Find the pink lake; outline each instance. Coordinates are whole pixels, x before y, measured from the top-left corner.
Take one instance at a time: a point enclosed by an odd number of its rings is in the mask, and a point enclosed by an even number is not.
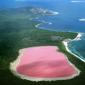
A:
[[[55,79],[62,78],[68,78],[73,77],[77,75],[78,75],[78,71],[73,64],[70,63],[66,56],[66,55],[61,52],[59,52],[57,47],[55,46],[42,46],[38,47],[34,47],[22,49],[19,55],[20,59],[19,63],[16,68],[16,70],[19,74],[24,75],[29,77],[40,78],[57,78]]]

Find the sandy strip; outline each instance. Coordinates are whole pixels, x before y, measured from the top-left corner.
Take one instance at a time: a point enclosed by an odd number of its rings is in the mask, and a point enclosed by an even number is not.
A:
[[[52,23],[51,22],[47,22],[40,20],[40,23],[36,25],[35,24],[35,28],[39,28],[41,25],[46,24],[52,25]],[[38,21],[39,21],[39,20],[38,19]]]
[[[84,62],[85,62],[85,60],[84,60],[77,55],[71,52],[71,50],[69,50],[68,45],[69,42],[72,41],[77,40],[81,40],[81,38],[83,34],[84,33],[78,33],[77,37],[75,39],[71,40],[72,39],[68,40],[64,40],[63,43],[64,44],[66,49],[69,53],[73,55]]]
[[[40,25],[44,23],[40,23],[36,25],[35,24],[35,28],[39,28]]]
[[[75,39],[74,39],[71,41],[77,40],[81,40],[81,38],[83,34],[84,33],[78,33],[78,34]]]
[[[18,56],[18,57],[15,61],[10,63],[10,69],[13,74],[22,79],[33,81],[37,81],[35,82],[42,81],[51,81],[60,80],[64,80],[71,79],[79,75],[80,74],[80,70],[75,67],[68,59],[66,56],[66,58],[69,64],[75,69],[77,73],[73,74],[73,75],[68,77],[54,78],[39,78],[27,76],[23,75],[18,73],[16,69],[20,62],[20,60],[23,55],[24,48],[23,50],[22,48],[19,52],[20,56]]]

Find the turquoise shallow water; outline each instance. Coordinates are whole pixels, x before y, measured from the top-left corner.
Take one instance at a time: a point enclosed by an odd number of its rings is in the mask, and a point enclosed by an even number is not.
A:
[[[58,11],[59,13],[59,15],[53,16],[47,16],[41,17],[38,19],[36,19],[42,22],[43,21],[47,22],[51,22],[53,24],[45,23],[44,23],[39,26],[41,29],[50,30],[58,31],[71,32],[83,32],[83,33],[85,32],[85,21],[79,21],[80,18],[85,18],[85,3],[72,3],[68,1],[64,0],[62,4],[61,1],[55,0],[57,1],[56,3],[57,5],[55,5],[55,3],[50,4],[50,2],[47,8],[50,9],[55,10],[53,11]],[[84,34],[82,35],[81,40],[73,41],[68,44],[68,47],[71,51],[72,52],[77,55],[82,59],[85,60],[85,34]],[[47,6],[45,5],[41,5],[41,7],[45,8]],[[51,5],[54,4],[54,6]],[[58,4],[57,3],[58,1]]]
[[[85,2],[72,2],[72,0],[46,0],[48,1],[44,0],[33,0],[35,1],[31,0],[20,1],[12,0],[0,0],[0,9],[6,8],[10,8],[24,6],[31,6],[41,8],[47,9],[59,12],[59,14],[55,16],[45,16],[41,17],[38,19],[36,20],[40,20],[43,24],[42,23],[39,27],[42,29],[49,30],[61,31],[70,32],[68,31],[73,32],[81,32],[85,33],[85,20],[81,21],[78,19],[85,19]],[[69,48],[72,52],[76,54],[83,59],[85,59],[85,36],[84,34],[81,38],[81,40],[77,41],[73,41],[69,43]],[[47,23],[43,23],[42,21],[49,22],[53,23],[51,24]],[[78,0],[80,1],[82,1],[80,0]],[[82,0],[83,1],[85,0]]]
[[[71,51],[72,52],[77,55],[83,60],[85,60],[85,33],[81,38],[81,40],[77,40],[79,41],[75,40],[73,41],[68,44],[68,47]]]

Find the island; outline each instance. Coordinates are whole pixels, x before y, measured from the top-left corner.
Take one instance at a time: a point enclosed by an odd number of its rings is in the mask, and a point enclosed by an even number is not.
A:
[[[63,43],[64,40],[73,39],[75,39],[78,34],[79,33],[67,32],[59,32],[47,30],[40,29],[35,27],[35,26],[41,22],[37,21],[34,21],[29,18],[36,18],[35,14],[29,11],[30,9],[29,7],[28,11],[21,8],[17,9],[16,7],[16,9],[6,10],[0,10],[0,77],[0,83],[3,85],[7,85],[5,84],[11,85],[15,84],[16,85],[33,85],[31,84],[38,85],[48,85],[46,84],[57,85],[55,84],[60,85],[72,85],[72,83],[75,83],[76,85],[76,82],[80,84],[78,85],[81,85],[82,78],[83,80],[85,76],[85,63],[84,63],[79,59],[75,57],[75,56],[68,52],[64,44]],[[48,46],[52,46],[52,49],[48,49],[49,53],[45,53],[45,56],[50,54],[50,56],[46,56],[51,58],[48,59],[52,59],[51,53],[50,50],[52,50],[52,53],[58,53],[64,56],[61,57],[65,59],[61,61],[65,61],[66,64],[65,64],[69,69],[71,66],[71,71],[70,71],[70,69],[67,73],[69,73],[68,76],[70,78],[66,78],[66,74],[65,75],[60,75],[64,78],[63,79],[62,81],[62,77],[59,82],[59,78],[51,79],[56,81],[52,81],[48,79],[47,80],[49,81],[43,81],[43,80],[38,83],[36,82],[32,82],[32,78],[31,81],[23,79],[25,77],[21,78],[21,75],[15,75],[17,74],[16,70],[11,69],[12,63],[17,60],[20,55],[21,57],[22,52],[26,51],[26,49],[28,49],[27,51],[31,48],[39,47],[40,46],[44,47],[43,46],[47,47]],[[40,69],[40,66],[42,70],[40,70],[42,72],[43,69],[48,67],[48,69],[50,69],[48,65],[47,64],[49,63],[51,67],[52,64],[55,68],[55,62],[58,61],[54,58],[58,57],[57,56],[53,54],[55,56],[52,58],[56,60],[46,62],[47,61],[37,62],[39,64],[38,66]],[[17,71],[21,73],[20,74],[24,72],[20,70],[23,69],[21,64],[22,64],[21,62],[18,64]],[[13,65],[13,68],[16,68],[16,66],[14,67]],[[29,64],[29,61],[26,63]],[[53,76],[54,75],[53,73],[55,72],[52,72]],[[59,68],[59,72],[61,71]],[[38,68],[37,71],[39,71],[39,70]],[[73,72],[71,74],[70,73],[70,72]],[[42,49],[41,49],[42,51],[44,50]],[[28,58],[30,58],[29,55]],[[47,65],[46,66],[46,67],[43,66]],[[36,65],[35,68],[37,68]],[[62,62],[61,65],[62,67]],[[54,69],[53,66],[52,68]],[[49,70],[52,71],[54,70]],[[65,72],[67,71],[66,69]],[[43,76],[46,77],[48,76]],[[52,82],[47,82],[50,81]],[[30,51],[32,51],[31,49]],[[23,56],[22,58],[24,58]],[[24,61],[23,63],[25,63]],[[36,63],[35,61],[34,63]],[[56,64],[58,64],[57,62]],[[33,65],[32,63],[31,65]],[[60,73],[62,74],[62,72]],[[49,77],[51,77],[50,75]],[[52,77],[54,78],[54,76]],[[63,81],[63,83],[61,82]],[[14,10],[16,11],[13,11]],[[43,54],[44,56],[44,53]],[[56,71],[56,68],[55,69]],[[30,70],[31,72],[31,69]]]
[[[56,15],[60,13],[58,12],[56,12],[51,10],[40,8],[34,8],[30,9],[31,12],[35,14],[48,15],[52,16],[50,15]]]

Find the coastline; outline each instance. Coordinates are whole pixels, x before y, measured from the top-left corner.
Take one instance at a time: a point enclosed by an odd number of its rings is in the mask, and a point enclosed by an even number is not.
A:
[[[40,25],[42,27],[42,26],[46,28],[41,28],[39,29],[35,28],[35,25],[41,22],[35,21],[31,21],[35,18],[36,14],[35,16],[31,16],[26,18],[26,16],[30,15],[29,10],[28,12],[24,19],[24,12],[19,14],[21,14],[21,16],[19,16],[16,12],[9,15],[4,15],[3,17],[3,13],[5,13],[8,11],[5,12],[6,8],[4,11],[0,11],[3,12],[1,15],[1,26],[3,27],[0,29],[2,33],[1,32],[0,41],[0,46],[1,50],[0,55],[0,76],[1,74],[0,80],[2,85],[13,85],[13,84],[17,85],[21,84],[22,85],[41,85],[60,85],[72,85],[78,84],[76,85],[81,85],[82,81],[84,84],[85,80],[85,63],[79,59],[78,59],[74,56],[70,54],[70,53],[66,51],[65,47],[61,41],[57,43],[57,39],[56,41],[49,38],[49,36],[60,36],[64,37],[64,39],[72,39],[72,40],[77,36],[78,32],[84,32],[85,29],[83,28],[84,24],[83,22],[78,22],[79,21],[75,19],[79,18],[73,14],[75,16],[66,16],[68,19],[66,19],[64,20],[71,21],[72,21],[72,23],[68,22],[67,24],[66,22],[65,28],[66,30],[69,29],[68,31],[62,30],[59,27],[60,31],[57,31],[58,28],[54,27],[54,23],[57,25],[59,23],[61,24],[60,27],[61,27],[64,22],[62,23],[62,19],[64,19],[65,15],[70,15],[68,14],[70,13],[65,11],[70,11],[71,14],[74,9],[72,10],[67,10],[63,11],[59,9],[60,11],[60,16],[59,14],[58,18],[54,18],[56,19],[52,26],[50,24],[50,26],[46,24]],[[77,76],[74,78],[68,80],[64,80],[42,81],[40,79],[40,82],[34,80],[34,82],[33,83],[33,78],[30,78],[32,81],[31,81],[24,79],[23,79],[26,76],[22,75],[22,80],[18,73],[17,72],[13,70],[10,70],[10,63],[14,62],[18,57],[19,55],[19,50],[24,48],[27,47],[42,45],[47,45],[49,44],[56,45],[56,46],[58,45],[60,49],[59,51],[64,53],[68,55],[65,57],[69,58],[69,62],[70,61],[81,71],[79,76]],[[82,44],[83,41],[82,42],[78,41],[76,41],[72,42],[72,43],[76,42],[80,42],[78,43],[80,44],[76,45],[82,47],[81,46],[81,44],[83,49],[84,47],[84,43]],[[71,41],[69,44],[68,42],[69,51],[70,49],[73,53],[78,54],[74,51],[76,50],[75,48],[75,47],[71,50],[69,45],[70,45]],[[53,18],[51,18],[47,17],[50,19],[45,20],[49,22],[49,21],[53,22],[52,21],[51,19],[55,19]],[[80,38],[83,40],[85,40],[85,35],[82,35],[84,36]],[[75,3],[74,8],[76,9],[77,5]],[[11,27],[14,29],[10,29],[10,25],[11,24],[12,24]],[[17,60],[16,65],[16,67],[19,62]],[[69,20],[72,18],[76,18],[73,20]],[[8,27],[8,30],[4,29],[3,28],[5,28]],[[69,4],[69,6],[67,7],[71,6],[73,4]],[[78,12],[79,11],[75,10],[74,12]],[[5,20],[10,23],[4,22]],[[67,2],[65,2],[65,5],[67,5]],[[64,12],[64,15],[62,14],[61,12]],[[13,18],[12,18],[13,16],[12,15],[16,16]],[[80,24],[75,23],[77,22],[80,23]],[[43,7],[42,3],[40,3]],[[15,9],[11,9],[12,11]],[[62,9],[64,8],[59,7]],[[52,42],[48,41],[51,40]],[[80,51],[83,52],[84,50]],[[78,8],[80,6],[79,4]],[[52,11],[54,9],[53,7]],[[76,14],[80,15],[78,13]],[[4,21],[2,21],[3,18]],[[21,6],[20,8],[22,9]],[[62,16],[63,18],[61,19]],[[77,56],[80,57],[82,56]],[[83,6],[82,4],[81,6]],[[72,9],[71,7],[70,9]],[[57,23],[56,21],[57,19]],[[75,45],[77,44],[75,43]],[[49,8],[50,10],[50,7]],[[41,18],[40,19],[41,21]],[[43,19],[44,21],[44,18]],[[15,74],[17,75],[14,75]],[[70,17],[70,19],[69,18]]]
[[[43,28],[41,27],[40,26],[40,25],[45,24],[53,25],[52,24],[51,22],[47,22],[40,20],[41,21],[37,20],[35,20],[40,22],[40,23],[35,25],[35,28]]]
[[[23,54],[24,49],[20,49],[22,50],[19,50],[19,55],[17,59],[10,63],[10,69],[11,71],[15,76],[20,78],[24,80],[37,81],[35,82],[44,81],[52,81],[61,80],[65,80],[72,79],[78,76],[79,76],[79,75],[81,71],[73,64],[68,60],[67,56],[65,54],[66,57],[65,57],[69,65],[70,65],[75,69],[76,73],[68,77],[54,78],[42,78],[32,77],[24,75],[18,73],[16,69],[18,65]]]
[[[63,43],[67,51],[68,52],[76,57],[85,63],[85,60],[84,60],[77,55],[72,52],[71,51],[68,47],[68,44],[70,41],[81,40],[81,38],[83,34],[84,33],[78,33],[78,36],[77,34],[76,38],[68,40],[65,40],[61,43]]]
[[[67,39],[63,41],[63,43],[65,47],[68,52],[76,57],[82,61],[85,62],[85,60],[84,60],[74,53],[72,52],[71,51],[68,47],[68,43],[71,41],[76,41],[81,40],[81,38],[84,33],[78,32],[73,32],[69,31],[72,33],[78,33],[76,37],[73,39]],[[36,25],[35,24],[35,28],[43,29],[39,26],[44,23],[42,22],[40,23]],[[54,30],[48,30],[51,31],[56,31]],[[43,30],[47,30],[49,29],[45,29]],[[50,22],[49,21],[49,23],[50,23]]]

